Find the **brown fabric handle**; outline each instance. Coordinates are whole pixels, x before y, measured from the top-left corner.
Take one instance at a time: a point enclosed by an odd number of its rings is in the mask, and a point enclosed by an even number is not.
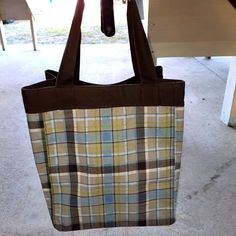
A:
[[[146,83],[155,82],[162,79],[157,78],[154,64],[148,42],[143,27],[135,0],[130,0],[132,1],[128,1],[127,14],[128,27],[130,44],[131,51],[131,55],[135,77],[142,83]],[[81,33],[81,26],[83,14],[84,6],[84,0],[78,0],[69,36],[62,60],[60,67],[59,72],[57,79],[57,87],[71,86],[76,83],[76,80],[79,79],[80,63],[80,55]]]
[[[57,87],[68,86],[70,86],[74,84],[76,70],[79,72],[77,72],[79,75],[80,65],[80,55],[81,33],[81,26],[84,8],[84,0],[78,0],[77,3],[73,20],[66,46],[62,59],[57,79]]]
[[[149,83],[155,81],[161,81],[161,79],[156,77],[155,65],[154,64],[151,52],[147,38],[141,21],[138,8],[135,0],[130,0],[132,1],[128,1],[128,8],[127,15],[128,29],[130,45],[131,55],[135,76],[143,83]]]

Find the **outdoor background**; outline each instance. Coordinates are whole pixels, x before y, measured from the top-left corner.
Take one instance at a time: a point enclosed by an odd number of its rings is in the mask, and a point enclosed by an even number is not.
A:
[[[67,39],[76,3],[76,0],[28,0],[29,5],[33,12],[35,19],[35,25],[38,42],[40,44],[65,44]],[[127,43],[126,9],[126,5],[120,0],[114,0],[115,5],[114,9],[115,13],[116,35],[110,38],[106,37],[102,34],[100,29],[101,25],[100,14],[100,0],[85,0],[86,5],[84,14],[82,30],[83,34],[82,43],[96,44],[99,43]],[[30,43],[32,40],[30,30],[30,25],[29,21],[14,21],[14,23],[5,25],[6,36],[8,44],[21,44]]]

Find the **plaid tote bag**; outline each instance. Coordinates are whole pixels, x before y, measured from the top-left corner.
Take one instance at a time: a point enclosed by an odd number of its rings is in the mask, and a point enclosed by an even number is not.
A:
[[[134,72],[134,77],[128,79],[123,82],[111,85],[96,85],[79,81],[81,26],[84,4],[84,0],[78,0],[71,29],[60,67],[59,72],[47,71],[48,80],[22,88],[22,94],[28,121],[34,156],[44,194],[54,227],[61,231],[79,230],[92,228],[130,226],[147,226],[168,225],[174,223],[181,156],[183,129],[184,81],[163,79],[161,75],[161,67],[155,67],[152,58],[148,43],[139,15],[136,2],[132,0],[127,2],[127,15],[131,54]]]

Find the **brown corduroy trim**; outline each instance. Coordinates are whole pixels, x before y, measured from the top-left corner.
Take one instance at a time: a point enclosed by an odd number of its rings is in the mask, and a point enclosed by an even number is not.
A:
[[[148,84],[130,84],[126,82],[113,85],[97,85],[85,84],[75,85],[71,87],[62,87],[56,88],[56,79],[51,79],[22,88],[22,94],[25,107],[26,113],[38,113],[56,110],[79,109],[106,108],[110,107],[131,106],[184,106],[184,91],[185,85],[184,81],[178,80],[171,80],[163,79],[159,82]],[[136,81],[135,77],[131,77],[128,81]]]

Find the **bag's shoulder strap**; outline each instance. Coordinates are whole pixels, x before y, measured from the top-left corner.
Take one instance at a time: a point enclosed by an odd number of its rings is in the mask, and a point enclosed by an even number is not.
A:
[[[136,2],[135,0],[131,0],[127,1],[127,5],[128,3],[127,12],[127,17],[131,54],[135,76],[141,83],[149,83],[153,82],[155,83],[158,79],[156,73],[154,64],[149,46],[147,39],[139,14]],[[57,79],[57,87],[68,86],[75,84],[75,80],[79,77],[80,61],[80,55],[81,33],[81,24],[83,15],[84,5],[84,0],[78,0],[69,36],[62,60]]]

